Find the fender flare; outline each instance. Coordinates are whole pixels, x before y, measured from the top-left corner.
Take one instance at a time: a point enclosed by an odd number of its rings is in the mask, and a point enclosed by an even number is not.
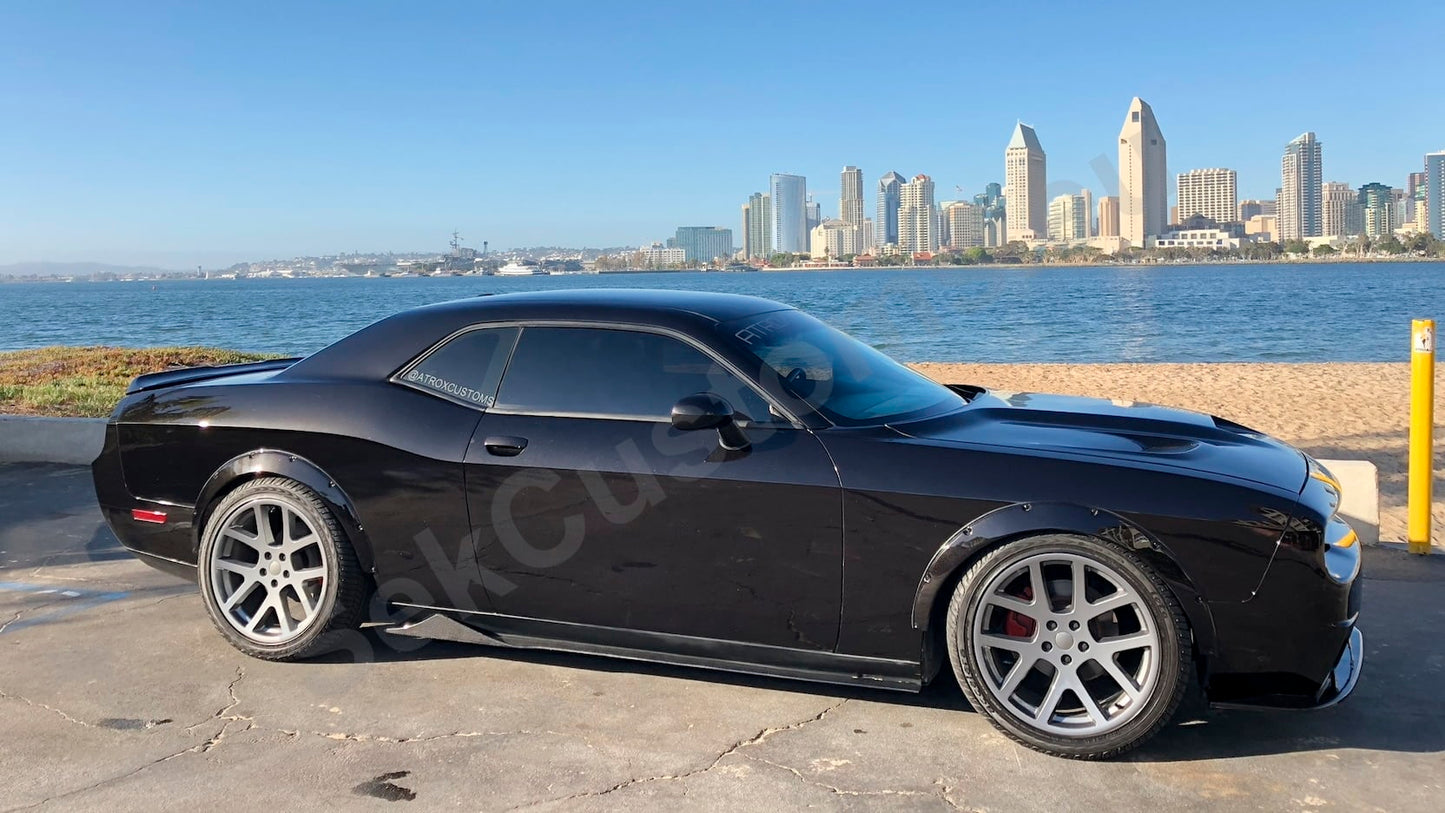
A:
[[[1050,533],[1065,533],[1092,537],[1128,548],[1142,557],[1169,586],[1190,620],[1200,652],[1213,652],[1214,630],[1212,617],[1203,598],[1172,553],[1156,539],[1133,523],[1109,511],[1067,503],[1013,503],[986,513],[958,530],[939,547],[923,572],[916,590],[912,611],[912,627],[925,632],[929,627],[940,591],[982,551],[1007,540]]]
[[[193,523],[194,533],[193,544],[198,555],[200,539],[212,508],[222,495],[240,482],[267,476],[279,476],[298,482],[315,492],[335,517],[350,541],[364,572],[374,572],[373,550],[352,500],[332,477],[316,464],[300,455],[278,449],[258,449],[237,456],[226,462],[210,476],[201,491],[196,503]]]

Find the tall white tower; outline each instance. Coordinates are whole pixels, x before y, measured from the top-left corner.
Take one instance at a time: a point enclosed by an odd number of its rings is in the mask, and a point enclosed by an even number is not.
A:
[[[1019,240],[1044,239],[1047,233],[1046,156],[1032,127],[1018,123],[1005,152],[1005,177],[1007,186],[1005,197],[1007,241]]]
[[[1130,104],[1119,138],[1120,208],[1120,236],[1136,247],[1144,247],[1146,237],[1164,232],[1169,222],[1166,144],[1151,107],[1136,96]]]

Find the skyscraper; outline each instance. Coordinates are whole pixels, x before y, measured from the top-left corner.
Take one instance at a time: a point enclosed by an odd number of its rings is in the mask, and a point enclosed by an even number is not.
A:
[[[956,249],[983,246],[985,242],[985,208],[975,203],[955,202],[945,210],[944,214],[949,226],[949,247]]]
[[[771,196],[759,192],[750,196],[748,203],[743,206],[744,225],[743,226],[745,258],[768,258],[773,252]]]
[[[805,205],[806,215],[806,226],[809,232],[821,223],[822,219],[821,209],[821,205],[812,199],[811,194],[807,200]]]
[[[1306,132],[1287,144],[1282,160],[1282,183],[1277,199],[1278,239],[1282,241],[1321,236],[1323,226],[1321,209],[1322,193],[1322,146],[1313,132]]]
[[[841,185],[839,219],[862,229],[864,218],[864,200],[863,177],[862,171],[858,168],[853,166],[845,166],[841,173]]]
[[[1340,237],[1357,235],[1363,233],[1363,210],[1359,202],[1358,192],[1346,183],[1329,182],[1322,184],[1321,198],[1322,236]]]
[[[1238,215],[1237,196],[1237,173],[1231,169],[1212,168],[1191,170],[1177,176],[1178,218],[1181,223],[1194,215],[1202,215],[1220,224],[1235,221]]]
[[[1445,240],[1445,150],[1425,155],[1426,227],[1436,238]]]
[[[899,246],[904,253],[931,252],[939,248],[937,229],[938,216],[934,202],[934,183],[928,175],[919,174],[900,188],[900,206],[898,214]]]
[[[878,247],[890,244],[898,244],[899,238],[898,212],[900,204],[901,188],[906,179],[895,171],[891,171],[880,179],[878,187],[877,214],[875,221],[875,242]]]
[[[1166,144],[1151,107],[1139,97],[1133,97],[1119,137],[1120,209],[1120,236],[1136,247],[1144,247],[1147,236],[1160,234],[1167,229],[1169,217]]]
[[[1049,214],[1048,239],[1053,242],[1072,243],[1088,240],[1091,217],[1088,193],[1083,194],[1066,194],[1055,197],[1050,203]]]
[[[787,174],[773,174],[770,179],[772,215],[772,245],[775,252],[802,253],[809,251],[809,240],[806,181],[803,176]]]
[[[1398,209],[1394,201],[1394,189],[1378,182],[1372,182],[1359,188],[1358,197],[1359,204],[1363,207],[1364,227],[1365,234],[1371,238],[1382,238],[1393,235],[1394,229],[1400,225],[1397,214]]]
[[[733,251],[733,235],[731,229],[713,226],[678,226],[676,231],[672,246],[684,249],[686,263],[708,263],[718,258],[730,258]]]
[[[1118,196],[1107,196],[1100,199],[1098,207],[1099,212],[1098,219],[1098,237],[1119,237],[1120,202]]]
[[[1005,181],[1007,186],[1005,200],[1007,241],[1045,239],[1047,230],[1046,157],[1034,130],[1019,122],[1005,150]]]
[[[1238,215],[1237,220],[1242,222],[1247,221],[1256,216],[1276,216],[1276,200],[1241,200],[1238,205]]]

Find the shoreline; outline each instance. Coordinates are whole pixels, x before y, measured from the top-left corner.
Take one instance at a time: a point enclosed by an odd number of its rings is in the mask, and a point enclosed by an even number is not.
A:
[[[824,267],[760,267],[753,271],[728,271],[720,269],[633,269],[599,272],[578,272],[502,278],[517,279],[583,276],[588,277],[693,274],[806,273],[848,271],[885,272],[894,271],[995,269],[1026,270],[1049,268],[1151,268],[1241,266],[1323,266],[1357,264],[1384,265],[1445,264],[1445,257],[1362,257],[1297,258],[1119,262],[994,262],[965,265],[834,266]],[[423,275],[401,274],[383,276],[312,274],[297,276],[278,275],[237,277],[220,275],[226,272],[216,271],[217,276],[196,277],[193,272],[177,271],[175,275],[149,276],[120,279],[98,279],[58,276],[39,278],[0,275],[0,284],[152,283],[163,282],[232,282],[242,279],[277,280],[322,279],[490,279],[498,276],[489,274],[451,274]]]

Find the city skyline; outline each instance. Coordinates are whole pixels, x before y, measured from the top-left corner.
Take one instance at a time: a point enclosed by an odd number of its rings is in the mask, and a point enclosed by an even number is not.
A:
[[[893,29],[940,31],[935,48],[890,50],[890,65],[919,79],[903,85],[852,72],[851,97],[877,99],[883,107],[834,127],[802,108],[757,106],[758,90],[777,80],[764,60],[698,57],[699,53],[742,54],[757,41],[749,11],[725,16],[692,9],[469,7],[404,9],[360,2],[340,16],[330,7],[301,4],[246,13],[226,8],[120,8],[101,3],[18,4],[0,10],[0,105],[8,125],[0,137],[0,262],[96,260],[180,268],[224,265],[247,257],[423,249],[454,228],[498,248],[554,244],[645,245],[690,222],[738,227],[731,211],[779,167],[820,182],[811,190],[831,216],[839,165],[930,174],[939,190],[977,190],[998,179],[999,132],[1020,119],[1033,125],[1048,149],[1051,184],[1071,182],[1100,198],[1118,193],[1095,159],[1112,163],[1120,104],[1135,94],[1150,101],[1169,135],[1171,168],[1229,167],[1238,171],[1240,199],[1273,199],[1281,144],[1309,129],[1330,145],[1326,180],[1404,186],[1402,171],[1422,171],[1420,156],[1444,149],[1445,112],[1408,89],[1381,86],[1369,53],[1429,53],[1445,10],[1423,2],[1408,12],[1412,26],[1365,20],[1318,3],[1304,16],[1289,8],[1224,5],[1215,15],[1248,15],[1251,24],[1209,43],[1162,37],[1130,45],[1131,57],[1169,65],[1229,61],[1245,70],[1245,87],[1291,87],[1290,96],[1242,91],[1204,100],[1187,73],[1106,71],[1081,86],[1049,81],[1073,65],[1081,48],[1112,54],[1121,27],[1147,13],[1157,30],[1190,30],[1191,12],[1142,4],[1050,11],[1032,23],[1036,58],[1019,67],[1016,92],[959,94],[948,67],[960,58],[941,31],[964,30],[984,49],[1001,47],[1018,22],[1007,9],[900,8]],[[816,77],[842,73],[857,55],[822,46],[852,32],[859,15],[841,7],[828,16],[768,5],[771,23],[806,30],[798,92]],[[1347,31],[1352,47],[1324,56],[1314,44]],[[455,38],[457,47],[437,47],[438,31]]]

